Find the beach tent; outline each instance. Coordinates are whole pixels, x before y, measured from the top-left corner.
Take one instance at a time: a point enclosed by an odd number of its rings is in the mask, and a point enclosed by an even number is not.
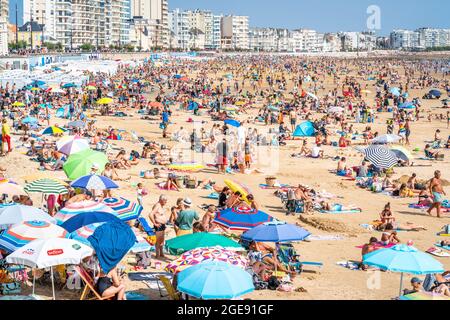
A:
[[[297,127],[294,132],[293,136],[296,137],[311,137],[315,135],[316,131],[314,127],[312,122],[308,121],[307,121],[297,126]]]

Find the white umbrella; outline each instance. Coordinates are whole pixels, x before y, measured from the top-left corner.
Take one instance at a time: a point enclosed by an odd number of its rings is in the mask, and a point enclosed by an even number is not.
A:
[[[53,298],[55,301],[55,296],[53,274],[53,266],[69,264],[76,265],[80,264],[84,258],[91,256],[93,253],[93,249],[75,240],[62,238],[51,238],[49,239],[41,239],[35,240],[15,251],[6,258],[6,262],[12,264],[24,265],[33,268],[41,269],[50,267],[51,272],[52,284]],[[34,293],[34,278],[33,280],[33,295]]]
[[[56,219],[52,217],[46,213],[42,210],[31,206],[19,205],[13,205],[0,209],[0,229],[4,229],[15,224],[21,223],[25,221],[43,221],[52,223],[56,225]]]
[[[384,134],[373,139],[372,142],[374,144],[384,144],[395,143],[401,140],[403,138],[399,136],[394,134]]]

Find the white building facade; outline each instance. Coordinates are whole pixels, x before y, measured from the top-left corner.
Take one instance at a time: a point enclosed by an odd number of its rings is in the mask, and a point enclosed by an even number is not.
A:
[[[9,12],[9,4],[8,0],[0,0],[0,56],[3,56],[8,55],[9,51],[8,46],[8,34]]]
[[[250,50],[249,35],[249,16],[228,16],[224,16],[221,21],[221,27],[222,49],[231,50]]]

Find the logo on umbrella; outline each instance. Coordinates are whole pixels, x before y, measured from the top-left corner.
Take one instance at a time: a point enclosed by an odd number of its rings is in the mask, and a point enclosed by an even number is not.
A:
[[[35,253],[34,249],[30,249],[32,248],[28,249],[22,252],[24,254],[29,255],[33,255]]]
[[[72,247],[73,248],[76,250],[82,249],[81,248],[81,246],[77,244],[73,244]]]
[[[49,256],[53,256],[60,255],[64,253],[63,249],[55,249],[47,251],[47,255]]]

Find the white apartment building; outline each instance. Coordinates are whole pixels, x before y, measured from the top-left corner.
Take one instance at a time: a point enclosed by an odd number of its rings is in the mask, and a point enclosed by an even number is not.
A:
[[[9,12],[9,1],[7,0],[0,0],[0,56],[7,55],[8,55],[9,51],[8,46],[8,34]]]
[[[328,33],[324,35],[323,40],[322,51],[325,52],[338,52],[342,51],[342,43],[341,39],[339,35],[335,33]]]
[[[399,29],[400,30],[395,30],[391,33],[390,38],[390,43],[392,48],[395,49],[408,49],[406,50],[419,48],[420,44],[419,39],[419,33],[415,31],[414,31]]]
[[[104,0],[105,34],[105,45],[116,45],[121,46],[130,42],[130,37],[129,35],[130,31],[131,9],[129,0]]]
[[[189,32],[191,28],[190,29],[190,25],[189,12],[180,10],[179,8],[169,12],[169,19],[168,17],[169,22],[170,42],[170,48],[186,50],[190,49],[189,48],[190,36]]]
[[[277,51],[280,52],[287,52],[289,51],[290,37],[290,31],[287,29],[277,29]]]
[[[342,32],[338,34],[341,38],[342,44],[342,51],[373,51],[376,47],[376,35],[372,32]]]
[[[319,52],[323,44],[323,34],[319,34],[317,31],[309,29],[298,29],[291,32],[291,36],[290,51],[295,52]]]
[[[151,46],[169,48],[169,43],[171,40],[171,36],[169,32],[169,26],[170,22],[169,19],[168,0],[131,0],[131,18],[138,17],[147,21],[149,21],[147,27],[150,31],[149,33]]]
[[[221,23],[222,15],[215,15],[209,11],[203,11],[205,26],[205,49],[210,50],[216,50],[220,49],[221,45]]]
[[[221,21],[221,27],[222,49],[241,50],[249,50],[249,16],[234,16],[224,16]]]
[[[415,31],[419,33],[419,46],[423,48],[430,48],[450,46],[450,29],[437,29],[425,28],[421,28]]]
[[[250,50],[255,51],[264,51],[269,52],[278,51],[278,34],[276,29],[272,28],[250,28],[249,37],[249,44]]]

